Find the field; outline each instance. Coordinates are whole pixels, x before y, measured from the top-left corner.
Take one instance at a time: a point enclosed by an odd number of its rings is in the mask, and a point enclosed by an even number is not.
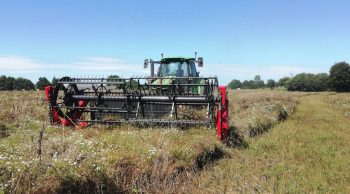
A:
[[[199,128],[182,129],[170,128],[139,128],[131,126],[96,126],[79,130],[48,125],[47,107],[43,99],[43,91],[0,92],[0,114],[0,193],[68,193],[112,193],[117,191],[128,193],[136,192],[197,193],[230,193],[241,192],[245,193],[288,192],[294,193],[307,192],[344,193],[350,189],[350,113],[350,95],[331,93],[297,93],[269,90],[229,91],[230,107],[230,141],[224,144],[216,140],[215,129]]]

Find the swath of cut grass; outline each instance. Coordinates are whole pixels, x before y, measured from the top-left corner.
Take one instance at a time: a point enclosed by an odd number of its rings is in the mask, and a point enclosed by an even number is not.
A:
[[[344,112],[345,116],[350,118],[350,95],[347,93],[323,93],[324,97],[324,101],[329,104],[332,108],[338,109]]]
[[[297,108],[298,111],[287,120],[271,129],[270,132],[263,135],[258,138],[250,139],[248,150],[232,149],[229,153],[230,157],[218,161],[216,165],[203,171],[200,176],[195,178],[183,186],[183,192],[200,193],[235,193],[239,192],[244,193],[347,193],[350,189],[350,143],[350,135],[349,131],[350,121],[343,113],[327,105],[324,94],[316,94],[300,98],[301,103]],[[341,94],[340,99],[344,96],[349,97],[349,94]]]
[[[272,127],[276,124],[285,120],[290,115],[294,112],[300,96],[305,95],[305,93],[289,93],[281,91],[261,90],[237,90],[233,91],[230,91],[230,125],[233,129],[236,134],[243,137],[243,138],[254,137],[268,131]]]

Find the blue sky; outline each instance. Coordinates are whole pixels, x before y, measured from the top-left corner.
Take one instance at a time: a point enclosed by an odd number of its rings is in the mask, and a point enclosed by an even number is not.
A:
[[[126,77],[136,75],[144,75],[148,73],[143,67],[143,59],[148,58],[159,59],[162,52],[167,56],[192,56],[196,50],[205,60],[205,66],[198,70],[204,75],[217,75],[221,83],[225,84],[234,79],[251,79],[258,73],[263,79],[278,78],[304,72],[318,73],[327,72],[332,64],[339,61],[350,61],[350,17],[349,13],[350,1],[298,0],[207,0],[199,1],[179,0],[175,1],[157,0],[138,1],[134,0],[125,1],[109,0],[100,1],[84,0],[63,0],[55,1],[39,0],[35,1],[3,0],[0,4],[0,74],[26,77],[36,81],[39,76],[47,76],[50,80],[53,76],[74,75],[85,76],[117,74]]]

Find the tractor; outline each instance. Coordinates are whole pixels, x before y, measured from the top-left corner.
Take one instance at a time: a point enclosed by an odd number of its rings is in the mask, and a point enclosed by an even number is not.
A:
[[[226,88],[225,86],[219,86],[217,77],[200,77],[196,67],[203,67],[203,58],[199,57],[190,58],[180,57],[171,57],[163,58],[163,54],[161,60],[157,61],[150,59],[144,60],[144,68],[150,67],[150,75],[145,77],[120,78],[111,76],[104,78],[81,78],[64,77],[60,78],[56,85],[48,86],[45,89],[45,96],[48,103],[50,123],[54,125],[73,126],[81,128],[96,124],[108,124],[135,123],[141,125],[145,125],[196,126],[200,125],[216,127],[218,140],[226,141],[228,134],[228,102]],[[156,73],[155,71],[156,65],[158,66]]]

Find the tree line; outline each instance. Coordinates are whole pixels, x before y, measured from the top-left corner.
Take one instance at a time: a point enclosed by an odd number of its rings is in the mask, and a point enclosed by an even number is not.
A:
[[[301,73],[296,75],[292,77],[284,77],[278,80],[277,82],[270,78],[266,83],[261,79],[260,75],[255,76],[254,80],[246,80],[242,82],[236,79],[232,80],[228,85],[229,88],[234,89],[240,88],[245,89],[272,88],[281,87],[285,88],[289,91],[312,91],[310,92],[325,91],[350,92],[350,65],[345,62],[340,62],[333,65],[329,70],[329,74],[325,73],[311,74],[313,73]]]
[[[51,82],[45,77],[40,77],[36,83],[35,85],[31,80],[21,77],[16,78],[9,76],[2,75],[1,77],[0,75],[0,91],[22,90],[32,90],[37,89],[42,90],[47,86],[52,85],[56,85],[59,80],[55,77],[54,76]],[[106,79],[111,80],[119,78],[121,78],[117,75],[111,75]],[[132,80],[131,85],[132,87],[136,87],[138,83],[134,80]]]
[[[14,90],[32,90],[36,89],[43,90],[45,86],[51,85],[51,82],[45,77],[40,77],[36,83],[35,85],[31,80],[21,77],[16,78],[9,76],[2,75],[1,77],[0,75],[0,91],[4,91],[5,90],[9,91]],[[58,80],[54,77],[52,81],[52,82],[56,82]]]

